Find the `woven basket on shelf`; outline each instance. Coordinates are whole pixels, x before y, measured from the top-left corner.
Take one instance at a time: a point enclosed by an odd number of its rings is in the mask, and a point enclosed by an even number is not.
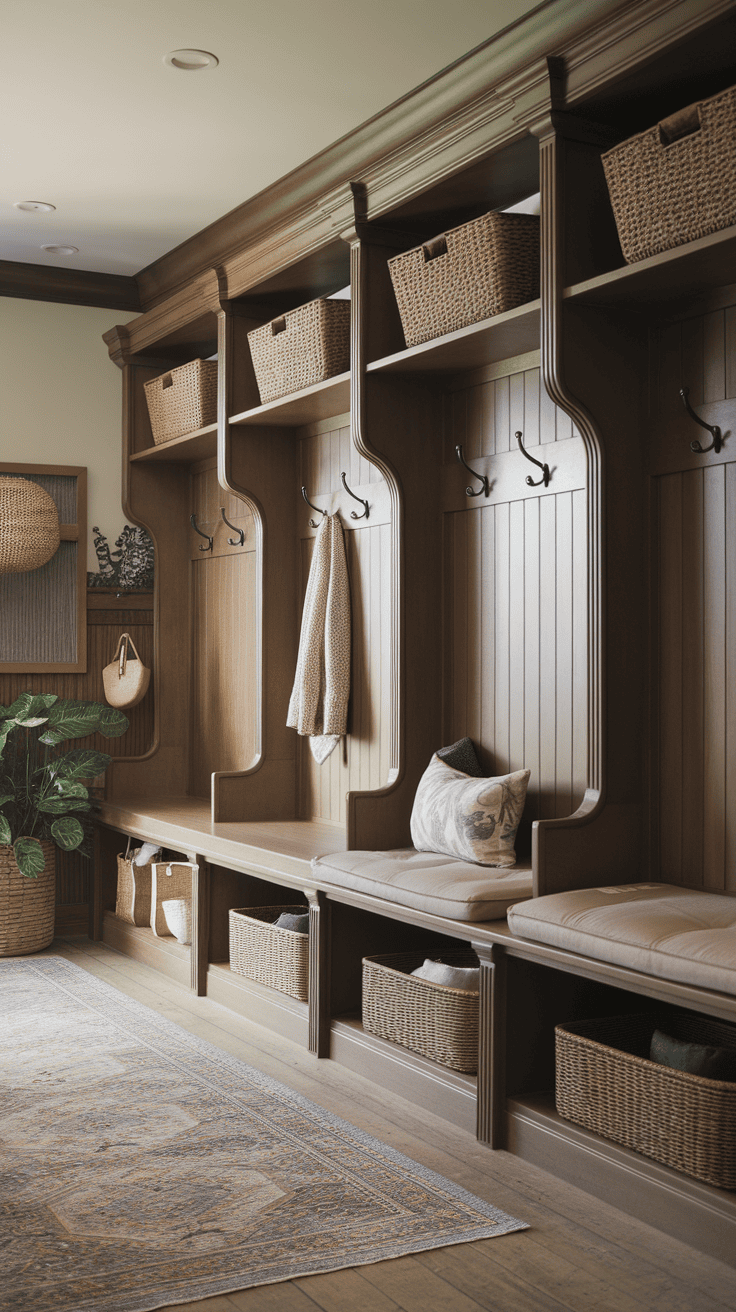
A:
[[[736,223],[736,86],[709,99],[692,105],[603,154],[602,161],[624,257],[629,264],[702,237]]]
[[[556,1026],[556,1107],[562,1117],[697,1179],[725,1189],[736,1189],[736,1083],[709,1079],[666,1067],[648,1059],[651,1037],[656,1027],[681,1040],[729,1048],[736,1052],[736,1029],[693,1014],[659,1017],[650,1013],[579,1021]]]
[[[48,562],[58,549],[60,541],[59,521],[57,508],[51,496],[35,482],[19,477],[0,476],[0,574],[26,572],[40,568]]]
[[[319,298],[247,333],[260,397],[262,404],[328,379],[349,369],[350,361],[350,300]]]
[[[274,923],[282,913],[303,914],[309,910],[307,905],[233,909],[229,913],[230,965],[233,971],[303,1001],[308,999],[309,951],[309,935],[278,927]]]
[[[478,1064],[479,993],[453,988],[410,975],[412,970],[422,965],[428,954],[416,951],[363,957],[362,1021],[365,1031],[398,1044],[455,1070],[470,1073],[476,1072]],[[461,952],[440,953],[443,963],[457,966],[478,967],[478,957],[468,950]]]
[[[491,212],[449,231],[427,243],[390,259],[388,263],[407,345],[412,346],[502,313],[539,296],[539,270],[540,254],[539,221],[537,216]]]
[[[55,914],[55,872],[56,850],[53,841],[43,840],[41,846],[45,861],[45,869],[35,878],[28,878],[21,873],[16,862],[12,845],[0,845],[0,957],[19,956],[37,952],[49,946],[54,936]]]
[[[122,852],[117,857],[117,869],[116,916],[126,922],[140,927],[150,924],[152,867],[150,862],[140,866],[135,865],[131,858],[126,857]]]
[[[159,444],[185,435],[215,422],[217,415],[217,361],[195,359],[145,383],[144,387],[154,443]]]
[[[156,937],[173,937],[172,931],[168,927],[162,904],[164,900],[184,898],[191,902],[193,865],[175,861],[160,862],[151,863],[152,878],[151,889],[150,924]]]

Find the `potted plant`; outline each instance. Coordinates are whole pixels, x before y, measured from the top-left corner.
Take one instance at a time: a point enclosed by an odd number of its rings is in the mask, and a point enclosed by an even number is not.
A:
[[[91,836],[93,803],[87,784],[104,773],[112,757],[93,748],[62,749],[62,744],[98,733],[107,738],[120,737],[128,727],[128,719],[117,709],[96,702],[61,699],[55,695],[24,692],[8,707],[0,706],[0,956],[23,955],[46,948],[53,939],[55,904],[55,849],[76,850]]]

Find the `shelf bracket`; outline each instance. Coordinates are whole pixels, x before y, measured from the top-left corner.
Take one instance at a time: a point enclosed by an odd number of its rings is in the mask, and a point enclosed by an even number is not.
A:
[[[474,497],[483,494],[488,497],[490,490],[490,486],[488,477],[480,474],[471,467],[464,458],[462,445],[457,445],[455,449],[458,460],[472,476],[480,481],[481,487],[475,490],[469,487],[465,489],[467,496]]]
[[[527,460],[533,463],[543,471],[542,478],[537,480],[533,480],[531,475],[527,475],[525,481],[528,486],[535,487],[544,484],[545,488],[549,485],[551,476],[549,467],[545,462],[544,464],[529,454],[523,444],[521,431],[518,431],[514,434],[521,452]]]
[[[705,453],[713,449],[716,454],[720,452],[723,441],[720,427],[716,425],[710,425],[700,418],[689,402],[689,388],[685,387],[680,389],[680,396],[687,412],[694,422],[711,433],[712,440],[709,446],[703,447],[698,439],[690,442],[690,449],[695,453]]]

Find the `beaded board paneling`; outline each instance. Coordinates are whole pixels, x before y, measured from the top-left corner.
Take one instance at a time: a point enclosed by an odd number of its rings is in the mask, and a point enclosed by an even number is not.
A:
[[[352,639],[352,666],[348,734],[321,767],[314,762],[306,738],[299,739],[298,768],[298,816],[344,824],[346,820],[346,793],[352,789],[376,789],[388,781],[388,746],[390,639],[387,619],[390,590],[390,531],[383,499],[384,483],[379,471],[353,448],[347,422],[328,422],[303,431],[300,443],[300,488],[303,483],[311,500],[330,512],[339,511],[345,531],[346,551],[351,593]],[[300,621],[314,543],[314,530],[307,524],[310,517],[317,521],[320,517],[305,507],[300,495],[301,559]],[[352,490],[369,502],[369,520],[352,521],[350,511],[362,509],[345,491],[340,478],[343,471]]]
[[[532,773],[523,824],[522,850],[527,843],[532,819],[570,815],[578,806],[586,788],[587,704],[586,497],[581,442],[568,418],[546,395],[536,366],[498,377],[476,376],[446,394],[446,473],[448,488],[445,507],[444,734],[447,744],[467,735],[480,747],[483,765],[491,775],[528,767]],[[462,443],[465,457],[491,479],[490,496],[466,497],[467,473],[454,467],[456,444]],[[526,486],[525,478],[541,478],[541,471],[524,460],[513,436],[521,430],[525,446],[553,472],[548,488]]]

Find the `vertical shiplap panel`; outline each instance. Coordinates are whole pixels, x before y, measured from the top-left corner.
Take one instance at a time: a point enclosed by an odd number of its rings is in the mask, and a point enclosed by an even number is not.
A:
[[[726,711],[727,732],[725,770],[725,794],[727,801],[724,820],[724,887],[729,893],[736,894],[736,807],[733,803],[736,792],[736,464],[730,462],[725,468],[725,532],[726,554],[725,621],[727,644],[725,657]]]
[[[725,605],[726,601],[725,466],[710,466],[703,470],[704,544],[703,548],[704,664],[704,730],[703,823],[704,848],[703,857],[703,882],[706,889],[722,891],[724,886],[725,829],[724,825],[727,803],[725,787],[726,735],[726,646]]]
[[[659,479],[659,631],[658,654],[659,676],[659,820],[660,874],[664,882],[682,882],[682,865],[683,798],[682,793],[683,739],[682,713],[683,701],[682,639],[683,625],[682,532],[682,475],[676,474]]]
[[[467,522],[466,607],[467,665],[465,722],[467,726],[466,733],[476,742],[480,742],[482,735],[482,671],[483,657],[481,633],[483,601],[482,578],[483,567],[482,548],[482,511],[465,515]]]
[[[556,792],[556,672],[557,653],[556,646],[556,528],[555,499],[552,495],[540,498],[540,675],[539,684],[540,706],[540,819],[555,816]]]
[[[452,515],[454,548],[452,594],[452,621],[455,637],[454,660],[454,674],[452,698],[452,732],[453,740],[464,735],[467,722],[467,679],[468,675],[467,652],[467,621],[468,607],[467,590],[468,568],[468,539],[470,514],[466,513]]]
[[[493,381],[480,385],[479,395],[480,455],[491,455],[495,453],[495,386]]]
[[[495,380],[495,403],[494,407],[495,423],[495,449],[497,453],[510,450],[510,382],[508,377],[503,377]]]
[[[540,440],[540,369],[532,369],[524,372],[524,421],[523,425],[524,445],[529,446],[538,445]]]
[[[683,741],[685,745],[682,774],[683,786],[682,804],[683,814],[683,877],[686,885],[700,887],[703,881],[703,810],[704,726],[703,717],[703,473],[699,470],[683,474],[682,558],[683,572],[683,620],[682,639],[683,661]]]
[[[588,651],[587,509],[585,491],[579,490],[572,494],[572,680],[573,695],[571,743],[572,757],[571,766],[572,810],[577,809],[584,797],[588,776],[587,745],[588,741],[587,694],[589,676]]]
[[[682,334],[680,322],[662,328],[657,347],[657,359],[658,363],[656,412],[660,417],[681,412],[682,404],[679,395],[682,372]]]
[[[477,512],[481,522],[481,534],[480,547],[482,555],[482,593],[483,601],[480,622],[480,629],[483,658],[481,671],[482,685],[482,730],[481,743],[491,750],[496,740],[496,715],[495,690],[497,681],[496,672],[496,559],[495,554],[496,508],[492,505]],[[462,729],[457,736],[463,736]]]
[[[681,338],[682,348],[682,369],[680,386],[689,388],[689,401],[695,406],[702,404],[704,397],[704,344],[703,317],[683,321]]]
[[[556,722],[555,747],[555,790],[556,794],[555,813],[559,815],[569,814],[572,808],[572,724],[573,718],[572,653],[573,620],[572,615],[572,586],[573,570],[571,493],[555,497],[556,523]]]
[[[522,503],[524,508],[524,620],[525,642],[525,736],[522,764],[531,771],[529,786],[530,793],[528,805],[530,819],[539,819],[539,795],[541,775],[540,754],[540,503],[540,498],[530,498]]]
[[[523,762],[525,745],[525,672],[526,650],[525,615],[525,501],[511,503],[509,525],[509,760],[514,769],[517,762]]]
[[[515,433],[520,430],[524,438],[525,418],[525,399],[524,374],[520,373],[509,377],[509,407],[510,445],[512,450],[516,449]]]
[[[500,774],[508,771],[510,760],[509,725],[510,715],[510,655],[509,642],[511,593],[509,573],[510,557],[509,547],[510,509],[508,504],[496,505],[495,524],[495,591],[496,613],[495,656],[496,681],[495,690],[495,718],[496,730],[493,750],[496,772]]]
[[[736,397],[736,306],[731,306],[725,312],[725,396],[730,399]]]
[[[703,317],[703,402],[722,401],[726,395],[725,328],[724,311],[720,310]]]
[[[557,422],[557,408],[540,379],[539,390],[539,440],[542,445],[556,440]]]
[[[466,410],[464,452],[467,459],[476,458],[482,454],[482,386],[475,386],[468,389],[466,395]]]

